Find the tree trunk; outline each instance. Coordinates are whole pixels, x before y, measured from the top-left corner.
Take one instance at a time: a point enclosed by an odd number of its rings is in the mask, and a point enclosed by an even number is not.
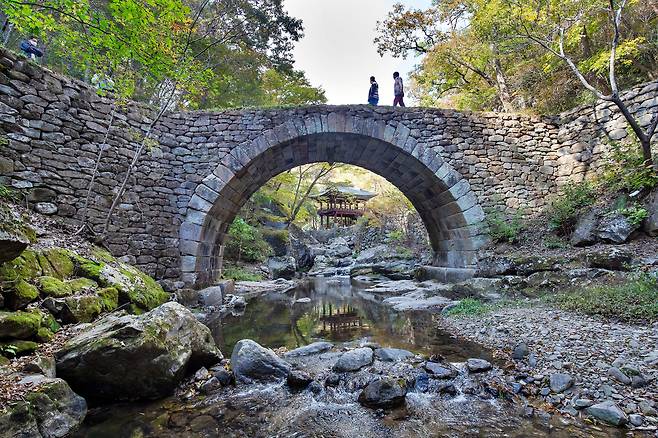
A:
[[[651,142],[654,132],[652,129],[646,133],[635,118],[630,112],[628,108],[621,98],[617,95],[613,95],[610,100],[617,106],[636,136],[640,143],[643,157],[647,166],[654,166],[651,148]]]
[[[499,99],[505,112],[512,112],[516,109],[513,103],[509,90],[506,77],[499,58],[497,56],[493,62],[495,72],[496,84]]]

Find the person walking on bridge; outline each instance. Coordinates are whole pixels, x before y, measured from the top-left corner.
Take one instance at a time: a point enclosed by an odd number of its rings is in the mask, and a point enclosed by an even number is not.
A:
[[[398,104],[402,107],[405,107],[405,104],[403,100],[404,96],[404,88],[402,79],[398,71],[393,73],[394,83],[394,97],[395,95],[393,106],[397,106]]]
[[[378,104],[379,98],[378,88],[378,84],[376,81],[374,76],[370,76],[370,83],[371,85],[369,90],[368,99],[368,103],[371,105],[375,106]]]

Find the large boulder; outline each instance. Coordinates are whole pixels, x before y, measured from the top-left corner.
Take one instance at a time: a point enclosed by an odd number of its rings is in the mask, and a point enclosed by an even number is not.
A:
[[[578,247],[591,245],[597,242],[598,238],[596,234],[596,231],[599,220],[599,216],[596,209],[591,209],[579,217],[571,236],[570,243],[574,246]]]
[[[272,275],[273,279],[283,278],[289,280],[295,277],[297,269],[295,258],[291,256],[284,256],[280,257],[270,257],[268,260],[268,267]]]
[[[617,244],[625,243],[639,227],[639,224],[634,225],[625,216],[620,213],[615,213],[604,216],[601,220],[597,228],[597,234],[598,238],[605,242]]]
[[[231,366],[236,378],[244,382],[249,382],[254,380],[261,381],[267,381],[286,378],[291,369],[291,365],[281,359],[271,350],[263,347],[254,341],[249,339],[245,339],[238,342],[234,347],[231,357]]]
[[[192,313],[180,304],[170,302],[140,316],[128,315],[109,315],[85,327],[76,335],[71,338],[57,354],[57,375],[67,381],[76,392],[93,401],[133,400],[138,399],[156,399],[170,394],[189,371],[193,371],[202,366],[210,366],[222,359],[222,354],[215,345],[210,330],[196,319]]]
[[[415,357],[414,353],[407,350],[395,348],[378,348],[373,352],[378,360],[386,362],[395,362],[402,361]]]
[[[630,269],[632,261],[632,255],[630,251],[625,250],[614,247],[610,248],[604,248],[590,253],[587,257],[587,262],[589,267],[602,269],[626,271]]]
[[[358,399],[362,405],[373,408],[392,408],[400,406],[404,404],[407,390],[406,387],[401,385],[397,380],[387,377],[377,378],[368,383],[359,396]]]
[[[55,438],[66,437],[76,430],[85,418],[87,411],[87,405],[85,399],[74,393],[66,382],[59,378],[53,378],[37,374],[24,376],[18,381],[17,385],[29,388],[22,401],[0,412],[0,429],[5,437],[32,437]]]

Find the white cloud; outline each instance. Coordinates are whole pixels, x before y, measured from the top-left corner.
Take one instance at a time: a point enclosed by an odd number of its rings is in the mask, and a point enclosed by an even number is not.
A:
[[[370,75],[376,76],[380,89],[380,105],[391,105],[393,101],[393,72],[398,70],[405,79],[418,59],[395,59],[389,56],[380,57],[374,44],[376,21],[384,19],[396,0],[285,0],[285,6],[291,15],[304,20],[305,36],[297,45],[294,52],[297,69],[304,70],[313,85],[325,88],[329,104],[356,104],[367,103]],[[430,0],[410,0],[402,2],[409,6],[426,9],[430,4]]]

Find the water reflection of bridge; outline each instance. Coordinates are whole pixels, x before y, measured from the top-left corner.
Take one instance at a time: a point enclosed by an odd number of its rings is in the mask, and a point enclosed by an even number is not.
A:
[[[336,305],[329,303],[323,303],[317,308],[322,326],[322,332],[329,332],[333,335],[339,335],[340,332],[349,332],[354,330],[367,329],[368,325],[360,315],[357,309],[348,304]]]

